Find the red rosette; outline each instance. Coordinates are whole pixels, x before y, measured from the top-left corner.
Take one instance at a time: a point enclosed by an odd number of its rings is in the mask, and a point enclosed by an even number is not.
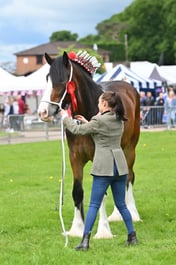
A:
[[[74,60],[78,57],[77,56],[76,53],[72,51],[73,52],[69,52],[68,55],[69,59]]]

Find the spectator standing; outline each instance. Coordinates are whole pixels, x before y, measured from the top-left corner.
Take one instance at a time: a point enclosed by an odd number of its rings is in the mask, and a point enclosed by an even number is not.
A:
[[[19,130],[24,129],[24,116],[26,109],[26,105],[22,98],[23,97],[19,94],[17,98],[19,110],[18,109],[19,118],[18,116],[19,126]]]
[[[155,100],[150,91],[148,91],[146,97],[146,109],[148,113],[147,112],[146,118],[146,122],[149,127],[151,125],[154,124],[154,111],[155,111],[153,107],[155,102]]]
[[[171,129],[171,127],[176,127],[175,122],[176,105],[176,96],[173,91],[174,90],[170,90],[168,93],[168,95],[166,99],[165,106],[165,112],[167,116],[167,129]]]
[[[157,124],[162,124],[163,122],[164,106],[165,102],[163,93],[161,92],[160,91],[159,96],[156,101],[156,103],[155,103],[157,107],[156,112],[157,116],[156,114]]]
[[[5,110],[5,105],[2,103],[0,103],[0,128],[3,127],[4,114]]]
[[[141,121],[142,121],[145,115],[146,110],[145,105],[146,107],[146,96],[144,91],[141,91],[140,94],[140,115]]]

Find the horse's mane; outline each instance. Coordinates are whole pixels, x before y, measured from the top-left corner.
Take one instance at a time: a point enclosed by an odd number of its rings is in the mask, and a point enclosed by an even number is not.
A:
[[[77,76],[77,80],[79,77],[79,90],[81,94],[82,99],[81,99],[84,104],[84,108],[86,112],[85,111],[84,116],[88,119],[90,119],[93,115],[97,114],[98,110],[98,99],[102,92],[101,86],[96,83],[92,78],[92,77],[88,71],[86,71],[86,69],[77,63],[75,62],[73,62],[75,74]]]
[[[63,61],[62,57],[57,57],[52,63],[50,69],[49,74],[51,78],[53,86],[53,87],[57,87],[60,83],[68,81],[67,80],[67,74],[66,67],[63,67]]]

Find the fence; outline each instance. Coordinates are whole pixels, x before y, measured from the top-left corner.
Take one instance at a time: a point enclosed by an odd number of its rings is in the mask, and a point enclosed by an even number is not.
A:
[[[175,127],[176,121],[176,107],[175,109],[173,108],[167,110],[167,113],[165,110],[164,106],[143,106],[145,107],[141,107],[141,126],[145,128],[147,128],[154,127],[152,128],[164,127],[168,128]],[[168,117],[169,119],[169,124],[168,121]]]
[[[43,122],[39,119],[37,115],[9,115],[8,118],[1,114],[0,119],[0,144],[29,142],[32,141],[38,141],[49,140],[60,139],[61,135],[60,128],[60,120],[55,117],[51,123],[47,123]],[[167,116],[164,107],[152,106],[147,107],[141,107],[141,128],[167,128]],[[176,123],[176,118],[174,115],[173,124],[169,125],[174,127]],[[176,109],[175,112],[176,114]]]
[[[60,120],[56,118],[54,118],[52,122],[49,123],[43,122],[39,119],[37,115],[10,115],[7,117],[3,117],[1,114],[0,121],[0,144],[29,142],[34,141],[38,141],[49,140],[58,139],[61,137],[60,126]]]

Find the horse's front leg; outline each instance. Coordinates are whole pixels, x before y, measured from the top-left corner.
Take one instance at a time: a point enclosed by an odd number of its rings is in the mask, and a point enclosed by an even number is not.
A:
[[[74,215],[71,227],[69,231],[68,232],[67,231],[68,235],[73,236],[82,237],[84,228],[84,208],[83,203],[84,193],[82,184],[83,178],[83,169],[85,164],[77,153],[70,150],[70,161],[74,178],[73,188],[72,191],[72,195],[74,203]]]
[[[86,163],[90,160],[92,161],[94,152],[94,144],[92,138],[87,136],[74,136],[67,131],[67,138],[69,149],[69,156],[73,174],[74,178],[74,180],[72,194],[73,199],[75,208],[74,209],[74,216],[70,230],[68,231],[68,235],[81,237],[83,236],[84,226],[84,210],[83,201],[84,197],[83,184],[83,169]]]
[[[69,234],[67,235],[81,237],[83,236],[84,224],[84,215],[83,202],[83,198],[84,192],[82,187],[82,183],[78,180],[75,180],[74,183],[73,188],[72,195],[74,202],[75,207],[74,208],[74,215],[71,228],[70,229],[67,233]]]

